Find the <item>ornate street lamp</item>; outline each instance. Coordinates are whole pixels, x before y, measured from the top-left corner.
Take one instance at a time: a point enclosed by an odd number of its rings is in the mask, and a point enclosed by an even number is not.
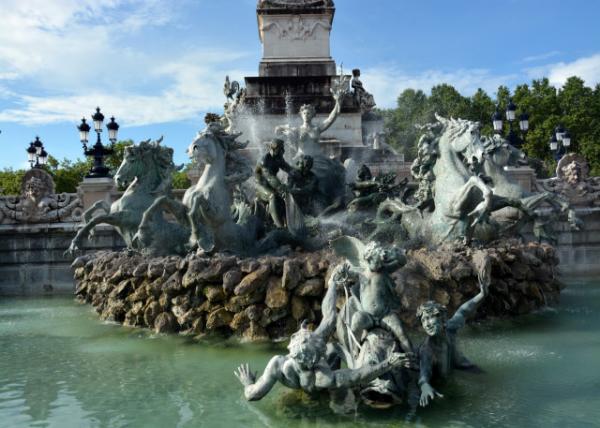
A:
[[[497,133],[501,133],[503,128],[503,118],[501,114],[498,109],[497,107],[495,111],[495,112],[492,116],[493,127],[495,132]]]
[[[40,168],[47,164],[48,154],[45,150],[42,142],[37,135],[35,140],[29,144],[29,146],[26,150],[29,162],[32,168]]]
[[[36,149],[34,146],[33,142],[31,142],[29,146],[26,151],[27,151],[28,155],[28,161],[30,164],[33,169],[34,162],[35,164],[36,162]]]
[[[572,139],[570,134],[568,130],[563,127],[562,125],[558,125],[554,130],[550,142],[550,150],[553,152],[555,160],[560,160],[568,151],[571,145]]]
[[[43,144],[37,135],[36,138],[34,142],[33,141],[33,145],[36,151],[36,155],[40,155],[43,149]]]
[[[529,115],[526,113],[522,113],[519,118],[519,126],[520,130],[524,133],[528,132],[529,128]]]
[[[562,141],[563,138],[566,131],[564,127],[560,124],[555,128],[554,133],[555,131],[556,138],[558,141]]]
[[[87,144],[90,130],[91,130],[90,126],[86,123],[86,119],[82,117],[82,123],[77,127],[79,131],[80,135],[80,140],[84,145],[84,150],[85,148],[85,144]]]
[[[102,127],[104,119],[104,115],[100,112],[100,108],[98,107],[97,106],[96,111],[92,117],[94,124],[95,131],[98,133],[102,133]]]
[[[517,106],[513,103],[512,99],[510,99],[506,111],[506,117],[509,122],[513,122],[516,118],[516,114]]]
[[[529,115],[523,111],[519,116],[518,121],[519,129],[521,136],[519,137],[515,131],[514,124],[517,118],[517,114],[516,113],[518,108],[512,100],[510,99],[505,111],[506,119],[509,123],[508,132],[506,138],[515,148],[521,148],[525,141],[526,135],[529,130]],[[495,133],[502,134],[504,126],[502,113],[501,115],[498,105],[492,117],[492,122]]]
[[[551,152],[552,151],[557,151],[558,149],[558,141],[555,134],[553,134],[551,138],[549,144]]]
[[[117,137],[119,126],[115,121],[115,117],[111,117],[111,120],[107,125],[109,139],[113,144],[117,141]]]
[[[104,157],[114,153],[112,146],[117,140],[119,126],[115,121],[114,116],[107,125],[108,137],[111,143],[111,147],[106,147],[102,144],[101,137],[102,129],[104,120],[104,116],[101,112],[98,106],[96,112],[92,115],[92,119],[97,137],[96,143],[90,148],[87,146],[89,134],[91,127],[83,117],[81,124],[77,127],[80,135],[80,140],[83,146],[85,156],[93,157],[94,163],[90,171],[86,177],[93,178],[110,177],[108,168],[104,165]]]
[[[567,129],[562,136],[562,145],[567,149],[570,147],[571,143],[571,136]]]
[[[39,161],[40,165],[45,166],[47,163],[48,157],[48,153],[44,150],[46,149],[42,149],[42,151],[39,156]]]

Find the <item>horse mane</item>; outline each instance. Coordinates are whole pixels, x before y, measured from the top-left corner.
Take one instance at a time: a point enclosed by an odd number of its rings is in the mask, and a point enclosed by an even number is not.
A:
[[[236,141],[243,133],[229,133],[225,131],[220,123],[216,122],[211,122],[204,131],[199,134],[199,137],[209,137],[215,140],[221,146],[225,153],[225,179],[228,184],[240,184],[252,176],[252,169],[247,159],[238,152],[249,145],[249,141],[245,142]]]
[[[459,137],[469,130],[473,128],[480,129],[480,123],[472,121],[465,119],[456,119],[452,117],[449,119],[443,117],[435,113],[435,116],[439,124],[443,125],[442,126],[441,134],[450,140],[452,140]]]
[[[500,136],[496,134],[493,137],[483,136],[482,135],[481,140],[485,153],[490,154],[494,152],[501,147],[507,142]]]
[[[136,145],[130,146],[125,149],[131,152],[131,153],[139,156],[146,161],[149,157],[155,166],[161,183],[153,193],[160,193],[170,191],[172,182],[172,173],[179,169],[173,162],[173,149],[165,146],[160,145],[163,139],[162,135],[158,140],[154,141],[148,140],[143,141]]]
[[[210,137],[216,140],[227,153],[233,152],[248,147],[249,142],[244,143],[237,141],[237,138],[243,134],[241,133],[229,133],[225,131],[221,123],[217,122],[210,122],[205,130],[199,133],[198,138],[205,136],[206,137]]]
[[[411,173],[418,184],[418,188],[415,196],[420,202],[424,202],[434,197],[435,191],[434,181],[435,183],[434,167],[438,161],[440,141],[445,138],[449,141],[458,138],[475,127],[479,129],[479,123],[463,119],[445,118],[435,113],[436,122],[423,125],[414,126],[423,133],[420,138],[417,147],[417,155],[411,167]]]

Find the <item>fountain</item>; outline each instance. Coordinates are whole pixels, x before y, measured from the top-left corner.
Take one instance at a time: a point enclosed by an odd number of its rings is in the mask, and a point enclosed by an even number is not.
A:
[[[437,123],[423,125],[418,156],[412,168],[414,183],[398,182],[396,173],[372,173],[367,160],[358,170],[355,183],[348,183],[343,157],[361,162],[372,147],[364,150],[366,122],[377,120],[372,114],[374,100],[361,83],[359,69],[352,77],[339,73],[327,52],[334,9],[331,0],[260,0],[258,7],[260,34],[265,47],[259,78],[246,78],[246,88],[226,77],[224,90],[227,100],[223,117],[209,112],[203,128],[188,147],[188,155],[202,170],[200,177],[180,200],[171,193],[172,150],[149,140],[128,149],[115,180],[130,187],[111,207],[100,202],[82,214],[85,222],[68,250],[75,255],[88,233],[102,222],[116,226],[128,249],[81,255],[73,262],[77,299],[92,305],[104,320],[150,329],[157,333],[178,333],[196,338],[233,337],[243,342],[290,340],[288,354],[273,357],[258,378],[245,363],[235,372],[249,401],[262,400],[277,382],[315,397],[326,392],[332,411],[350,415],[366,405],[378,409],[405,405],[407,419],[416,417],[418,405],[424,407],[450,393],[437,385],[455,369],[473,370],[477,367],[460,352],[456,336],[467,320],[528,314],[557,301],[560,292],[554,248],[537,235],[528,241],[525,230],[543,230],[542,204],[557,218],[564,215],[574,229],[582,226],[566,199],[549,190],[527,194],[508,176],[504,167],[524,155],[499,136],[481,136],[476,122],[437,116]],[[421,326],[428,337],[416,346],[415,331]],[[102,207],[107,214],[93,215]],[[378,138],[375,146],[386,146]]]
[[[381,119],[374,113],[375,100],[364,86],[359,68],[348,75],[338,69],[328,50],[335,9],[333,0],[259,0],[257,10],[259,33],[264,49],[258,77],[245,77],[244,86],[226,76],[223,90],[226,102],[223,115],[210,113],[186,151],[199,170],[193,185],[182,194],[172,190],[173,151],[160,140],[146,140],[127,148],[114,182],[128,188],[114,200],[109,196],[88,207],[83,195],[55,195],[48,175],[39,169],[27,173],[21,197],[0,198],[0,229],[15,236],[15,230],[36,230],[37,237],[18,245],[30,247],[55,226],[65,229],[51,248],[61,254],[70,239],[76,299],[93,307],[104,324],[67,300],[0,302],[0,324],[1,354],[0,415],[12,424],[17,410],[23,419],[12,425],[64,424],[64,408],[89,425],[182,426],[201,422],[207,426],[306,426],[355,425],[416,420],[428,426],[469,425],[588,425],[599,417],[594,395],[597,319],[597,284],[576,285],[560,297],[567,306],[550,310],[561,294],[557,254],[567,236],[593,235],[599,182],[589,176],[584,160],[569,154],[558,163],[557,177],[524,190],[506,170],[525,156],[501,137],[480,135],[478,122],[438,116],[435,123],[419,125],[422,132],[416,162],[400,171],[400,160],[386,144]],[[103,224],[113,227],[121,245],[91,245],[87,238],[108,233]],[[573,411],[573,396],[585,401],[587,412]],[[1,240],[3,255],[11,252],[14,241]]]

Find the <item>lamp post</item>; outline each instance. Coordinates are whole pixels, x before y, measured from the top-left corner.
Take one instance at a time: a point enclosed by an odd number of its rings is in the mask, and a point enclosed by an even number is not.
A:
[[[117,140],[119,125],[115,122],[115,118],[111,116],[111,121],[106,125],[108,132],[108,137],[111,144],[108,148],[102,144],[101,137],[104,119],[104,115],[101,112],[98,106],[96,112],[92,115],[92,119],[95,131],[97,135],[96,143],[90,148],[87,146],[89,134],[91,128],[84,117],[78,128],[85,156],[93,157],[94,163],[86,178],[93,178],[110,177],[108,168],[104,165],[104,157],[114,153],[112,146]]]
[[[48,157],[48,153],[46,152],[42,142],[37,135],[35,140],[29,144],[29,146],[26,150],[28,156],[28,160],[32,168],[41,168],[47,164]]]
[[[549,142],[550,150],[554,153],[555,160],[559,160],[566,154],[569,149],[571,145],[571,136],[568,130],[559,124],[555,129]]]
[[[522,147],[525,141],[527,133],[529,130],[529,115],[525,112],[521,113],[518,118],[518,124],[520,133],[520,137],[515,131],[514,127],[517,120],[517,107],[511,99],[510,99],[505,112],[506,119],[509,124],[509,130],[506,139],[515,147],[519,149]],[[504,118],[497,105],[497,107],[492,117],[492,122],[495,133],[502,135],[504,127]]]

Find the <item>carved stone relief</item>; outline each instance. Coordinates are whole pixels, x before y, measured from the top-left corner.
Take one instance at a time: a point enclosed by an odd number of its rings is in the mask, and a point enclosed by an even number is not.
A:
[[[558,163],[556,173],[556,177],[548,180],[540,180],[539,183],[543,189],[561,194],[567,198],[572,205],[579,206],[600,206],[600,177],[589,177],[589,165],[586,159],[581,155],[574,153],[569,153],[562,157]]]
[[[284,22],[281,23],[277,22],[271,22],[264,25],[261,29],[262,33],[274,29],[277,31],[280,40],[301,40],[305,41],[315,39],[315,29],[320,26],[327,31],[331,31],[331,25],[321,21],[309,21],[298,15],[294,15]]]
[[[55,188],[51,175],[42,169],[34,168],[24,174],[22,182],[20,196],[9,196],[0,198],[0,224],[31,223],[41,223],[70,221],[76,222],[81,220],[82,210],[82,204],[76,194],[55,194]]]

